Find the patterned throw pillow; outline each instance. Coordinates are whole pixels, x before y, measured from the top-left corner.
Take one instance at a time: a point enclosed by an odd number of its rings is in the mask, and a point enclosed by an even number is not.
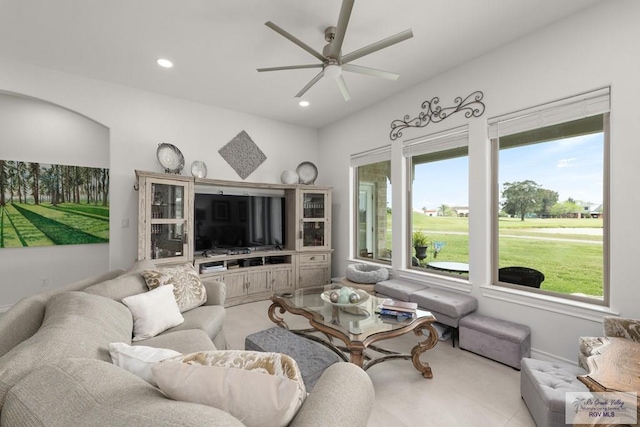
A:
[[[200,352],[166,359],[152,367],[153,376],[160,389],[172,399],[202,404],[218,408],[232,414],[247,426],[285,426],[289,424],[306,398],[306,390],[297,364],[294,359],[284,354],[276,353],[234,350]]]
[[[146,270],[141,273],[144,278],[148,288],[152,290],[164,285],[174,285],[174,295],[179,307],[181,313],[202,305],[206,302],[207,298],[206,290],[200,279],[198,274],[194,267],[188,263],[182,265],[173,267],[162,267],[151,270]]]

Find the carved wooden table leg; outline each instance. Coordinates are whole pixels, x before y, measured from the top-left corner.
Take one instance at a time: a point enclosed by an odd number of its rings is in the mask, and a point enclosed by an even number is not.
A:
[[[357,365],[361,368],[363,367],[365,357],[364,352],[364,346],[360,345],[356,345],[355,346],[353,342],[352,345],[348,346],[348,350],[350,354],[350,362]]]
[[[417,345],[411,350],[412,361],[415,368],[422,373],[424,378],[432,378],[433,376],[432,371],[428,363],[420,361],[420,355],[426,351],[434,347],[438,341],[438,333],[432,325],[431,323],[421,325],[414,330],[414,332],[418,337],[425,336],[425,330],[427,331],[428,335],[424,341],[419,341]]]
[[[268,310],[268,315],[269,319],[281,327],[288,330],[289,328],[281,315],[286,312],[285,308],[275,302],[271,304]],[[279,314],[275,313],[279,308]]]

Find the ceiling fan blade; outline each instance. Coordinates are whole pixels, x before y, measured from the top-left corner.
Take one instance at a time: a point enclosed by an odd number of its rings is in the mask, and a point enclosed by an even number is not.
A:
[[[283,66],[276,67],[262,68],[258,68],[257,71],[260,72],[276,71],[285,70],[306,69],[311,68],[322,68],[324,64],[309,64],[305,65],[301,65]]]
[[[301,90],[295,95],[295,99],[301,97],[305,93],[316,83],[324,76],[324,70],[322,70]]]
[[[328,56],[334,58],[339,58],[340,53],[353,7],[354,3],[354,0],[343,0],[341,8],[334,38],[329,47]]]
[[[344,64],[342,67],[343,71],[347,71],[377,77],[384,78],[390,80],[396,80],[399,78],[399,74],[394,73],[376,69],[356,65],[348,64]]]
[[[364,56],[375,52],[398,43],[413,37],[413,33],[411,29],[409,29],[397,34],[364,47],[346,55],[342,56],[340,59],[343,64],[347,63],[360,58]]]
[[[335,79],[339,89],[343,96],[345,101],[349,101],[351,98],[350,94],[343,76],[341,75]]]
[[[269,21],[264,24],[267,26],[300,47],[308,52],[323,62],[325,61],[325,57],[314,49],[309,46],[294,36],[270,21]]]

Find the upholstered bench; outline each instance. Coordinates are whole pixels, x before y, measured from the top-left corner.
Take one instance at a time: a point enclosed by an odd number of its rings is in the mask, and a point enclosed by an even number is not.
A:
[[[457,292],[428,286],[398,279],[393,279],[377,283],[375,286],[375,292],[398,300],[405,301],[416,302],[421,309],[430,311],[436,317],[437,322],[453,328],[452,339],[453,346],[455,346],[455,341],[457,334],[460,319],[476,310],[477,308],[477,300],[475,297]]]
[[[283,353],[293,358],[297,363],[302,375],[306,390],[310,392],[326,368],[335,363],[341,361],[335,353],[323,345],[304,338],[280,327],[272,327],[272,328],[257,332],[246,337],[245,342],[245,349],[255,351]]]
[[[565,418],[565,392],[588,392],[587,387],[577,379],[578,375],[587,374],[585,370],[570,364],[537,360],[528,358],[523,358],[521,364],[521,395],[535,422],[538,427],[554,427],[567,425]]]
[[[474,313],[460,319],[460,348],[468,350],[512,367],[516,369],[520,369],[522,357],[530,357],[530,330],[527,326]]]

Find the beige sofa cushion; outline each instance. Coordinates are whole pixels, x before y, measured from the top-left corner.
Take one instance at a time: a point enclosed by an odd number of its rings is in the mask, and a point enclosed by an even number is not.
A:
[[[248,427],[273,427],[286,426],[291,420],[302,405],[307,395],[301,374],[295,361],[287,355],[276,353],[229,350],[221,351],[200,352],[168,359],[152,366],[153,377],[162,391],[175,400],[197,403],[218,408],[230,413],[240,420]]]
[[[169,267],[160,267],[153,269],[143,271],[142,275],[149,289],[152,290],[164,285],[173,285],[174,296],[182,313],[204,304],[207,300],[206,290],[200,279],[199,274],[191,264],[186,263],[182,265]]]
[[[137,342],[132,342],[132,346],[141,345],[162,348],[171,349],[183,354],[187,354],[200,351],[217,350],[216,346],[212,342],[210,337],[203,331],[199,329],[192,329],[190,330],[172,331],[164,333],[149,339]]]
[[[84,291],[91,294],[103,296],[120,302],[123,298],[134,295],[149,291],[145,282],[141,274],[143,271],[155,268],[155,265],[150,260],[142,260],[135,263],[121,275],[113,279],[102,282],[85,288]]]
[[[70,359],[41,368],[30,374],[10,391],[3,409],[1,426],[40,426],[57,427],[80,426],[139,427],[211,426],[230,427],[243,426],[240,422],[228,414],[215,408],[167,399],[162,392],[134,375],[111,364],[96,360],[82,359]]]
[[[84,289],[88,286],[108,280],[122,274],[122,270],[113,270],[106,273],[94,276],[66,285],[56,288],[50,291],[36,294],[22,299],[12,306],[11,309],[0,317],[0,356],[5,354],[14,347],[37,332],[41,325],[44,315],[46,302],[54,295],[64,292]]]
[[[175,331],[179,331],[195,329],[199,329],[205,332],[211,340],[214,340],[222,331],[226,317],[226,309],[222,306],[201,306],[183,313],[184,321],[183,323],[168,330],[164,333]]]
[[[121,304],[105,298],[80,292],[66,292],[52,297],[46,304],[45,314],[41,328],[31,337],[15,347],[0,359],[0,408],[4,402],[5,397],[10,388],[32,371],[44,365],[72,357],[91,358],[111,362],[108,347],[109,342],[131,342],[132,320],[129,310]]]

